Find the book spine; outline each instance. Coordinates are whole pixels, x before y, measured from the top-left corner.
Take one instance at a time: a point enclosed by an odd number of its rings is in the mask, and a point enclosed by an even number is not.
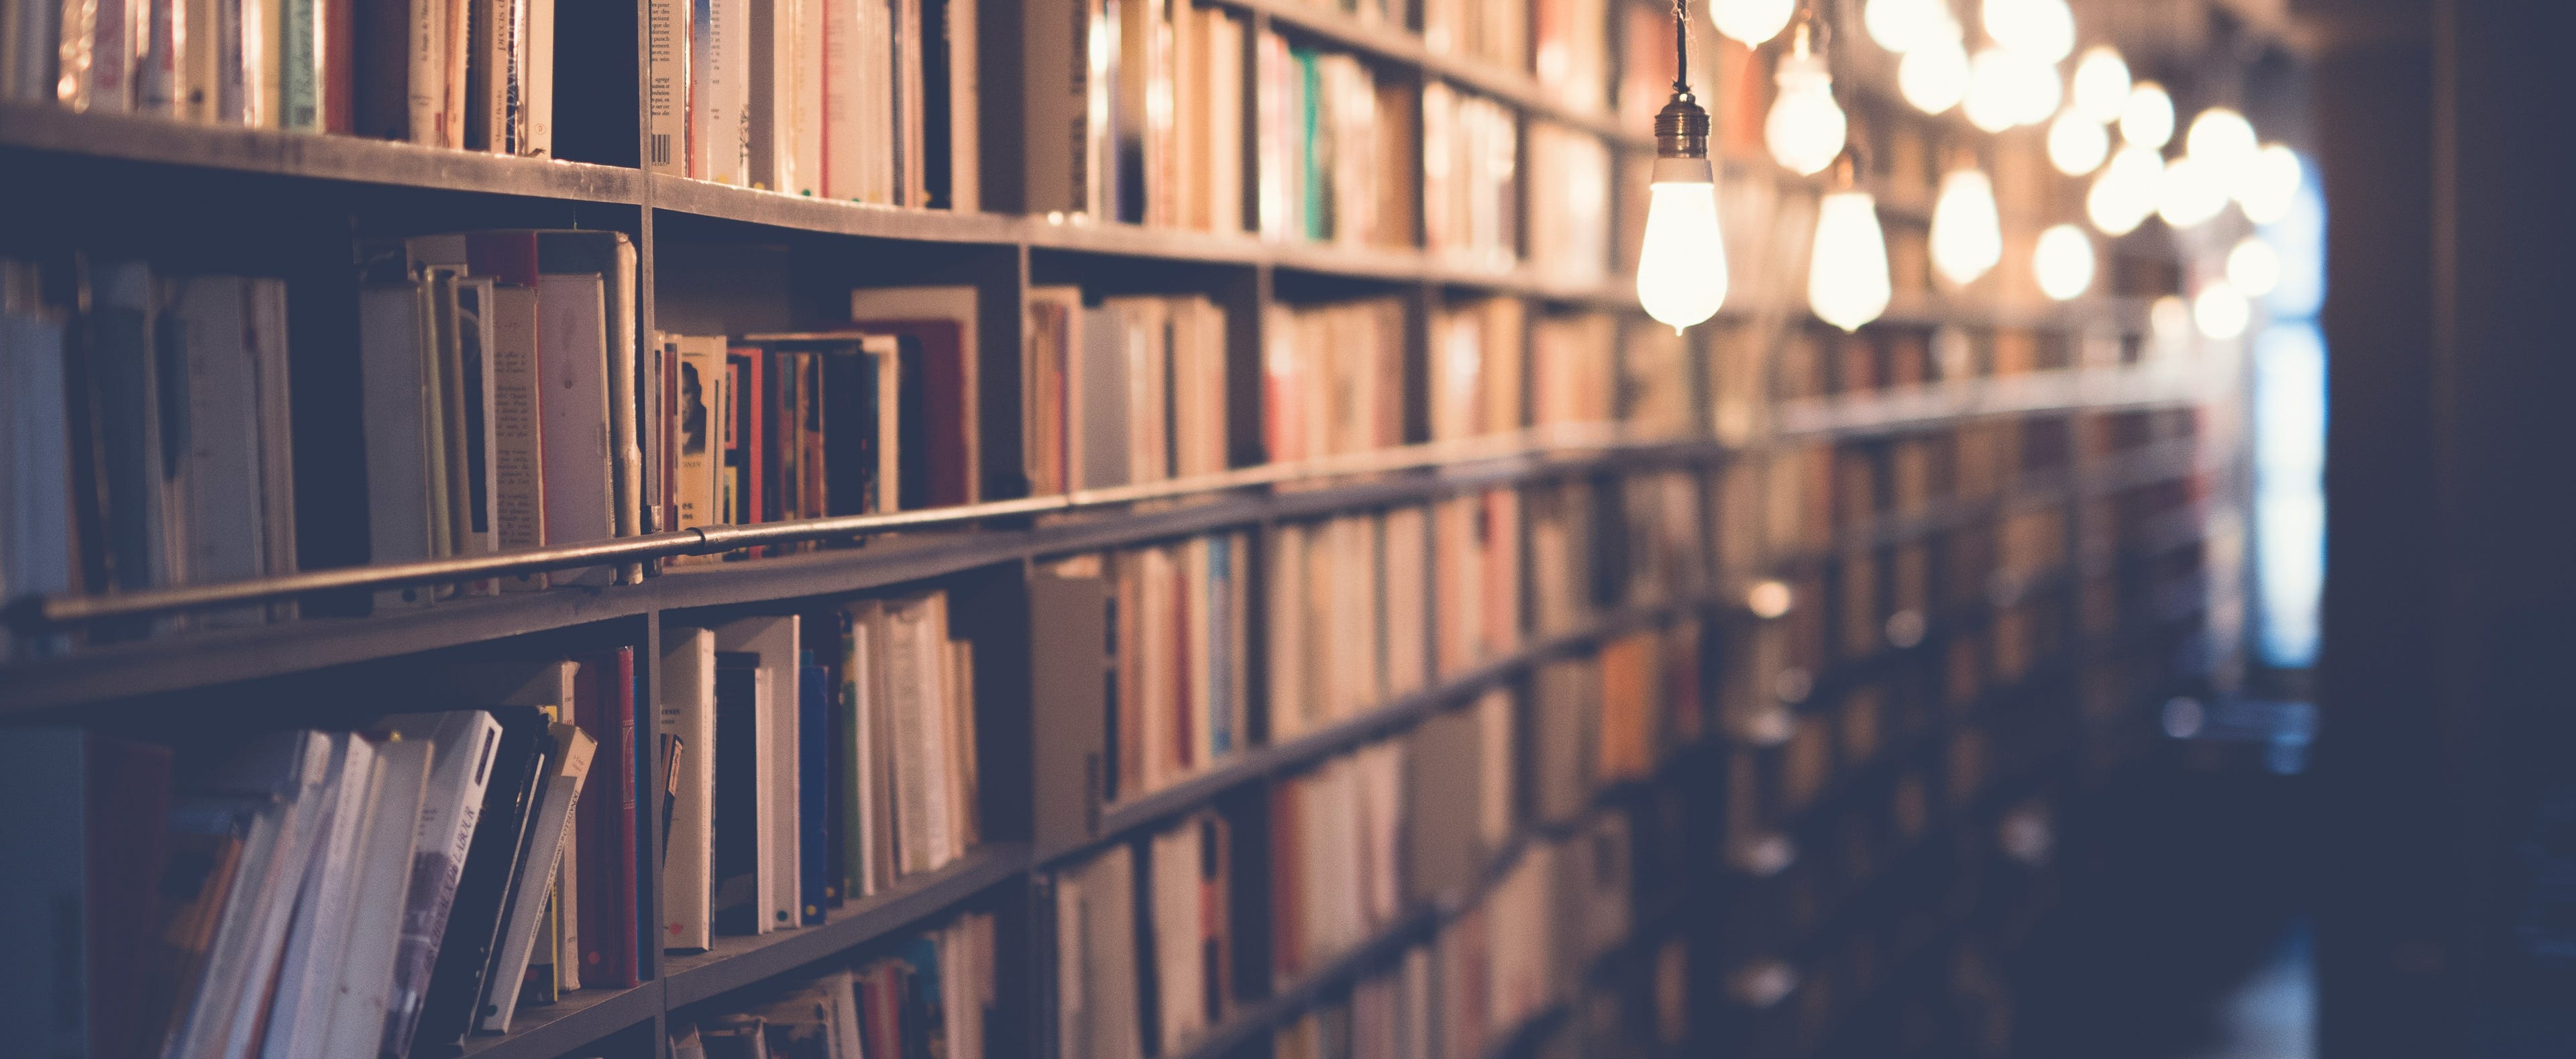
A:
[[[322,109],[320,0],[276,0],[275,14],[279,43],[275,60],[279,67],[280,93],[279,127],[292,130],[322,131]]]
[[[445,134],[444,116],[447,42],[443,0],[408,0],[409,15],[405,54],[409,70],[406,84],[407,126],[404,133],[411,143],[434,146],[442,144]]]
[[[648,141],[646,165],[650,172],[678,176],[690,176],[687,154],[687,102],[690,92],[691,0],[648,0],[647,107]]]
[[[524,15],[523,46],[517,51],[517,116],[510,126],[518,132],[510,152],[528,157],[553,158],[552,146],[557,15],[555,0],[520,0]]]

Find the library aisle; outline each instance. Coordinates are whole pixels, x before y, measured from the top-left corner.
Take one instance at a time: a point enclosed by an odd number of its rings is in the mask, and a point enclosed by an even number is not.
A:
[[[2576,610],[2556,396],[2576,389],[2559,337],[2569,120],[2546,48],[2574,38],[2566,11],[2443,0],[0,0],[0,892],[0,1052],[58,1059],[1985,1059],[2559,1055],[2576,1039],[2576,733],[2560,673]]]

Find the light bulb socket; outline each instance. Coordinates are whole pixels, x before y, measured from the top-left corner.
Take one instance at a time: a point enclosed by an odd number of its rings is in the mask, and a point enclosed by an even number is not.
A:
[[[1711,125],[1710,115],[1697,103],[1693,94],[1686,90],[1677,90],[1653,120],[1659,163],[1664,160],[1688,159],[1707,160]]]

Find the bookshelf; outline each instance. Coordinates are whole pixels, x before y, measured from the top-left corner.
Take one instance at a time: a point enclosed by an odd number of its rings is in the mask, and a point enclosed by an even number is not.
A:
[[[1639,312],[1620,258],[1634,243],[1635,155],[1653,144],[1628,107],[1568,105],[1530,71],[1428,47],[1418,29],[1293,0],[1218,0],[1244,19],[1247,56],[1271,32],[1360,61],[1402,85],[1440,84],[1507,109],[1527,146],[1532,121],[1598,140],[1610,159],[1609,261],[1478,260],[1423,249],[1421,186],[1402,246],[1297,240],[1002,212],[966,213],[821,200],[646,171],[641,56],[559,100],[563,159],[515,158],[399,143],[0,103],[0,160],[36,186],[0,212],[28,221],[0,254],[81,250],[280,275],[297,294],[290,323],[299,437],[344,442],[366,436],[345,395],[355,389],[354,241],[523,224],[620,232],[636,247],[635,333],[779,331],[820,324],[849,290],[937,281],[979,294],[985,499],[965,506],[675,531],[402,567],[367,562],[363,524],[298,494],[304,572],[244,582],[12,599],[7,624],[26,635],[98,632],[70,648],[0,664],[0,724],[162,732],[343,723],[383,688],[455,663],[627,647],[654,718],[663,653],[677,631],[932,587],[1003,604],[973,616],[983,839],[958,859],[831,910],[822,922],[672,954],[645,943],[638,987],[577,990],[464,1049],[490,1059],[668,1055],[670,1035],[972,909],[999,920],[995,1055],[1052,1055],[1043,890],[1074,864],[1208,808],[1267,823],[1259,801],[1290,778],[1505,693],[1540,711],[1550,666],[1598,662],[1623,637],[1697,628],[1688,697],[1703,730],[1659,748],[1650,771],[1597,786],[1570,817],[1523,812],[1462,888],[1414,901],[1341,953],[1285,981],[1260,970],[1236,981],[1230,1010],[1167,1057],[1272,1056],[1281,1030],[1469,918],[1518,862],[1610,815],[1674,833],[1635,890],[1628,938],[1581,961],[1544,999],[1462,1059],[1530,1055],[1580,1041],[1587,1055],[1809,1054],[1834,1041],[1830,1027],[1946,989],[1941,956],[2000,934],[1993,903],[1933,896],[1974,863],[2037,874],[1994,846],[1996,824],[2137,753],[2145,705],[2196,679],[2175,656],[2200,621],[2199,552],[2225,491],[2220,447],[2185,432],[2118,449],[2027,458],[2099,423],[2192,415],[2212,398],[2207,377],[2142,354],[2154,289],[2043,304],[2031,293],[1901,287],[1890,312],[1849,341],[1807,319],[1784,276],[1804,252],[1776,246],[1736,265],[1740,295],[1681,345],[1682,429],[1538,426],[1463,443],[1428,441],[1431,318],[1472,298],[1517,299],[1529,316],[1611,314],[1602,372],[1620,371]],[[1514,642],[1308,731],[1251,744],[1154,790],[1101,806],[1088,835],[1041,842],[1033,807],[1076,792],[1038,790],[1025,585],[1044,563],[1240,530],[1265,543],[1282,525],[1563,489],[1598,556],[1572,577],[1580,613],[1546,626],[1515,596]],[[1017,403],[1033,288],[1069,284],[1096,294],[1204,294],[1225,310],[1234,407],[1254,408],[1269,309],[1391,297],[1403,310],[1404,446],[1295,464],[1268,464],[1238,425],[1224,473],[1045,497],[1019,496],[1006,479],[1027,443]],[[2016,335],[2060,352],[2047,362],[1792,392],[1772,371],[1790,342],[1922,344],[1933,331]],[[1838,455],[1867,461],[1974,426],[2011,432],[2000,483],[1907,507],[1875,494],[1840,513]],[[371,589],[608,563],[643,566],[641,582],[453,599],[415,610],[367,613]],[[295,619],[128,638],[117,624],[291,598],[306,610]],[[650,4],[565,6],[563,38],[646,36]],[[2017,515],[2056,513],[2043,557],[1972,583]],[[1778,173],[1736,130],[1725,178],[1795,200],[1815,189]],[[1855,130],[1961,142],[1963,125],[1904,113],[1882,105],[1855,113]],[[1642,592],[1633,580],[1658,529],[1687,538],[1684,576]],[[350,452],[297,453],[297,473],[318,492],[363,482]],[[756,544],[857,540],[865,545],[697,566],[666,562]],[[1930,188],[1876,174],[1891,226],[1927,221]],[[985,158],[1001,157],[1024,101],[994,90],[981,113]],[[982,5],[986,65],[1025,44],[1013,4]],[[1770,834],[1788,837],[1791,862],[1764,870],[1713,862]],[[1765,961],[1800,970],[1783,996],[1744,996],[1733,983]],[[1233,909],[1238,932],[1265,936],[1269,880],[1251,880]],[[1626,504],[1677,481],[1685,515],[1676,530]],[[1678,1038],[1611,1040],[1668,1013],[1676,997],[1692,1018]],[[1959,653],[2018,656],[1998,672],[1944,688]],[[2080,362],[2061,348],[2093,335],[2128,344],[2121,363]],[[1898,606],[1897,570],[1931,566],[1949,583]],[[1794,587],[1788,613],[1756,614],[1747,592],[1771,580]],[[1610,0],[1607,60],[1615,70],[1630,0]],[[1514,185],[1513,239],[1528,239],[1529,180]],[[2123,501],[2179,482],[2200,495],[2163,505]],[[2031,228],[2060,203],[2006,213],[2008,227]],[[647,870],[639,897],[657,908],[666,887]],[[1800,765],[1806,731],[1836,744]],[[1249,666],[1265,665],[1257,612]]]

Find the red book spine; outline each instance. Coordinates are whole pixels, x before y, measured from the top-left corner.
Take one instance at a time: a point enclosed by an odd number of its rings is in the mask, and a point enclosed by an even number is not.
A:
[[[639,715],[643,707],[635,686],[634,650],[624,646],[617,651],[613,679],[615,711],[619,728],[617,746],[621,801],[615,819],[613,856],[604,862],[613,868],[605,873],[613,882],[607,896],[612,916],[600,936],[607,940],[603,945],[616,980],[625,987],[639,986],[641,969],[639,912],[637,750]]]
[[[575,724],[598,740],[599,746],[577,807],[576,855],[580,857],[578,908],[582,981],[586,987],[631,986],[635,961],[629,954],[633,932],[632,871],[631,837],[633,749],[631,652],[622,650],[582,656],[576,685]]]

